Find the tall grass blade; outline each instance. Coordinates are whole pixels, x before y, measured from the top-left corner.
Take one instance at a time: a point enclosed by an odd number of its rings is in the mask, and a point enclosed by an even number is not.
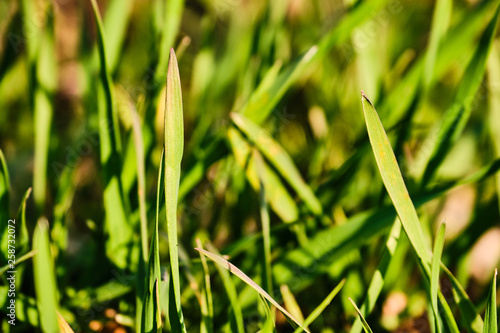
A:
[[[417,214],[405,185],[394,154],[385,131],[373,105],[362,91],[362,97],[363,111],[370,140],[375,158],[385,186],[389,194],[407,235],[412,245],[414,250],[421,261],[427,273],[430,274],[430,267],[431,259],[424,234],[418,218]]]
[[[158,286],[161,280],[161,272],[159,250],[159,243],[158,228],[160,208],[161,206],[160,201],[164,182],[163,171],[163,164],[164,154],[162,153],[160,160],[160,164],[158,176],[156,203],[156,210],[154,231],[152,236],[149,254],[148,269],[147,267],[146,274],[144,294],[142,305],[141,332],[157,332],[161,331],[162,322],[161,319],[161,312],[159,304],[160,297]]]
[[[232,113],[231,118],[236,126],[249,138],[280,173],[280,174],[294,189],[297,193],[304,201],[311,211],[317,215],[322,214],[322,208],[320,203],[311,189],[304,181],[293,161],[283,148],[268,135],[265,131],[252,121],[241,115],[236,113]]]
[[[471,113],[473,100],[478,90],[485,72],[487,60],[495,34],[500,10],[499,6],[483,34],[472,58],[467,67],[462,79],[456,95],[455,101],[451,107],[444,114],[442,123],[437,134],[437,140],[436,140],[422,176],[422,186],[425,186],[431,179],[439,166],[444,159],[446,154],[454,143],[458,140],[464,129]]]
[[[486,308],[485,316],[484,320],[483,333],[494,333],[498,332],[497,313],[496,292],[497,294],[496,285],[496,280],[498,272],[496,268],[495,271],[490,291],[489,292]]]
[[[349,300],[352,304],[361,319],[362,324],[363,328],[366,333],[373,333],[373,332],[363,315],[360,310],[352,299],[349,296]]]
[[[442,223],[439,228],[437,236],[435,241],[432,262],[431,269],[430,290],[432,310],[433,310],[435,323],[435,332],[441,332],[440,317],[438,306],[439,277],[441,258],[443,250],[446,225]]]
[[[407,190],[393,151],[381,122],[373,105],[362,91],[362,100],[365,119],[370,140],[376,161],[385,186],[412,246],[420,261],[419,263],[427,279],[431,280],[431,258],[422,227],[418,218],[415,208]],[[451,311],[442,294],[439,294],[439,301],[444,310],[444,319],[450,331],[458,332],[458,328],[452,315]]]
[[[100,80],[98,89],[100,136],[100,154],[101,164],[103,168],[105,185],[104,194],[105,218],[105,229],[109,238],[107,239],[106,250],[107,254],[114,264],[123,269],[129,264],[127,259],[132,256],[130,253],[133,247],[133,232],[127,218],[128,214],[122,190],[120,175],[121,167],[120,163],[121,159],[121,146],[111,79],[107,67],[104,34],[101,17],[95,0],[91,0],[94,12],[97,28],[97,42],[99,54],[100,68]]]
[[[178,244],[177,233],[177,209],[181,164],[184,145],[183,112],[181,85],[179,71],[176,57],[173,49],[171,49],[168,69],[165,114],[165,176],[165,198],[166,216],[168,237],[170,260],[171,276],[175,300],[174,306],[178,317],[178,321],[183,332],[186,331],[181,305],[179,269]]]
[[[500,157],[500,137],[498,134],[500,131],[500,48],[497,42],[492,47],[492,48],[488,63],[488,80],[489,100],[489,127],[491,139],[495,149],[496,157]],[[496,180],[497,194],[499,209],[500,207],[500,175],[496,175]]]
[[[40,219],[35,228],[33,239],[33,249],[37,252],[33,260],[33,272],[34,276],[36,300],[40,323],[41,330],[48,333],[57,332],[59,327],[57,318],[58,302],[58,289],[57,289],[53,259],[51,253],[49,237],[49,225],[47,219]]]
[[[244,273],[239,269],[228,261],[223,258],[219,256],[202,249],[194,248],[227,270],[235,275],[252,288],[256,291],[269,302],[283,313],[288,320],[294,323],[303,329],[304,331],[309,332],[301,323],[280,305],[266,292]]]
[[[311,314],[307,317],[302,326],[307,327],[313,323],[316,318],[318,318],[325,309],[327,307],[342,288],[344,285],[346,280],[344,278],[329,294],[321,303],[321,304],[316,307]],[[303,331],[303,327],[299,327],[293,332],[295,333],[299,333]]]

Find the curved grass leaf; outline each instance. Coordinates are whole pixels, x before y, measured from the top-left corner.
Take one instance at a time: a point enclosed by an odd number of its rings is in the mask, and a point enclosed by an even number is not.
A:
[[[29,246],[29,236],[26,224],[26,203],[31,193],[31,187],[25,193],[21,204],[18,211],[16,223],[21,223],[17,225],[16,236],[16,255],[23,255],[28,252]]]
[[[301,323],[280,305],[266,292],[244,273],[239,269],[228,261],[221,257],[205,250],[198,248],[194,248],[227,270],[235,275],[253,289],[259,293],[259,295],[263,297],[283,313],[288,320],[294,323],[303,329],[304,331],[309,332]]]
[[[484,320],[483,333],[497,333],[498,331],[497,317],[497,313],[496,292],[497,294],[496,285],[496,280],[498,272],[496,268],[495,271],[490,291],[489,292],[486,308],[485,316]]]
[[[318,307],[315,308],[311,314],[307,317],[302,326],[307,327],[314,322],[314,321],[325,309],[327,307],[342,288],[344,285],[346,280],[344,278],[330,293],[321,303]],[[303,331],[303,327],[299,327],[293,332],[295,333],[299,333]]]
[[[201,303],[202,319],[200,330],[201,333],[213,333],[213,319],[214,315],[213,302],[212,292],[210,278],[210,273],[206,259],[200,252],[199,254],[203,269],[204,277],[204,287],[201,299]],[[199,238],[197,238],[196,241],[198,248],[202,248],[202,244]]]
[[[428,280],[431,280],[431,257],[423,231],[414,206],[407,190],[393,151],[381,122],[373,105],[362,91],[362,101],[366,124],[370,141],[379,170],[385,186],[412,246],[420,261],[419,264]],[[439,297],[440,304],[443,308],[444,312],[443,316],[449,330],[454,332],[458,332],[458,328],[449,307],[441,293],[440,292]]]
[[[124,197],[123,196],[120,175],[121,167],[120,163],[121,159],[121,146],[119,134],[111,79],[107,68],[104,35],[101,18],[98,9],[97,4],[95,0],[91,0],[95,16],[97,28],[97,40],[100,64],[100,81],[98,87],[98,105],[100,125],[99,136],[100,134],[100,154],[101,164],[103,168],[105,185],[104,194],[105,218],[105,229],[108,235],[106,247],[107,254],[114,264],[121,268],[125,268],[129,264],[128,258],[136,256],[131,256],[130,252],[133,246],[133,232],[127,218],[128,215]]]
[[[183,332],[186,331],[181,305],[179,267],[178,245],[177,232],[177,209],[181,164],[184,145],[183,112],[181,85],[177,61],[173,48],[170,51],[170,58],[168,67],[164,131],[165,138],[165,164],[164,168],[165,176],[165,201],[168,238],[170,259],[171,277],[175,301],[173,305],[178,318],[177,320]],[[172,324],[174,319],[170,318]]]
[[[7,263],[8,237],[8,231],[7,233],[8,226],[9,212],[10,206],[9,199],[10,183],[8,170],[5,158],[2,150],[0,148],[0,219],[1,217],[0,226],[1,237],[0,240],[0,249],[2,261],[3,263]]]
[[[415,252],[421,261],[426,272],[430,275],[430,269],[431,257],[423,231],[415,209],[411,200],[408,192],[404,183],[403,178],[385,131],[373,105],[362,91],[362,98],[363,110],[370,141],[373,151],[382,179],[396,210]]]
[[[297,193],[304,201],[311,211],[317,215],[322,214],[322,208],[320,203],[311,189],[304,181],[293,161],[283,148],[275,141],[261,128],[256,124],[242,115],[233,112],[230,116],[234,123],[257,147],[279,172],[282,177],[292,186]]]
[[[57,318],[58,302],[58,289],[57,289],[53,259],[51,254],[49,236],[49,225],[47,219],[40,219],[35,228],[33,239],[33,250],[37,252],[33,259],[33,269],[36,299],[39,316],[41,330],[48,333],[57,332],[59,327]]]

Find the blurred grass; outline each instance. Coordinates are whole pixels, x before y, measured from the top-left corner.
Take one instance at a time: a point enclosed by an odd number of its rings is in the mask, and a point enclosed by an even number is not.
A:
[[[10,326],[2,315],[1,332],[74,330],[84,332],[158,331],[221,332],[288,332],[290,314],[310,332],[352,331],[497,332],[496,268],[500,261],[496,248],[500,217],[498,106],[499,86],[498,18],[500,1],[319,0],[247,1],[236,0],[164,1],[4,1],[0,3],[0,310],[4,314],[9,301],[7,220],[16,218],[16,326]],[[472,198],[453,195],[465,187],[476,194]],[[202,253],[219,262],[217,273]],[[360,103],[359,90],[371,97]],[[210,252],[196,252],[203,244]]]

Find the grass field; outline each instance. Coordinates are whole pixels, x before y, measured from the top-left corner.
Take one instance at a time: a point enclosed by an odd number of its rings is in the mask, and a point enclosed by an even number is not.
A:
[[[496,281],[500,250],[500,1],[324,0],[106,0],[2,0],[0,7],[0,332],[351,332],[498,333],[498,293]]]

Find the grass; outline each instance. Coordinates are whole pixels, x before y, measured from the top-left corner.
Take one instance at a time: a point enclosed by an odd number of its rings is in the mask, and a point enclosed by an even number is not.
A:
[[[424,3],[408,1],[240,1],[236,0],[135,2],[118,0],[78,2],[9,0],[0,4],[0,306],[2,332],[317,332],[453,332],[494,333],[498,332],[497,267],[500,261],[496,248],[500,217],[499,70],[499,1],[463,2],[445,0]],[[15,326],[10,324],[12,233],[9,220],[15,219]]]

